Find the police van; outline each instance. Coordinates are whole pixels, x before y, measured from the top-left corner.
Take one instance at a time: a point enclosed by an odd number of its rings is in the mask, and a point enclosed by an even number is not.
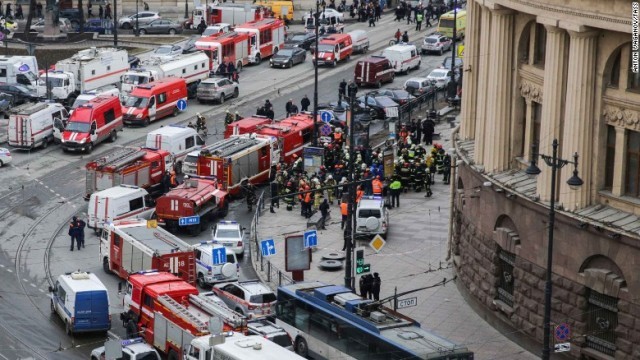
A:
[[[195,248],[197,280],[198,284],[201,288],[219,282],[237,281],[239,277],[239,263],[234,252],[225,250],[226,256],[225,262],[214,265],[214,249],[225,248],[223,245],[214,243],[214,241],[203,241]]]
[[[48,287],[51,294],[51,311],[57,313],[65,324],[66,333],[69,335],[76,333],[99,331],[107,331],[111,329],[111,317],[109,313],[109,301],[107,289],[95,274],[87,272],[79,272],[68,273],[59,276],[54,287]]]

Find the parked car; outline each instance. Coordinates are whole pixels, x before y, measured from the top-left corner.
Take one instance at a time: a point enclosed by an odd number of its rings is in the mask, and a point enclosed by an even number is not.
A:
[[[216,23],[216,24],[208,26],[207,26],[202,35],[202,37],[204,37],[222,33],[226,33],[231,31],[231,25],[227,23]]]
[[[445,51],[449,51],[452,47],[452,40],[444,35],[438,34],[433,34],[428,36],[423,40],[423,44],[421,50],[421,54],[426,54],[429,52],[436,52],[442,55]]]
[[[121,340],[122,350],[122,357],[117,358],[123,360],[125,359],[130,360],[160,360],[161,358],[157,351],[150,345],[144,342],[143,338],[135,338],[133,339]],[[105,346],[101,346],[91,351],[91,360],[105,360]]]
[[[346,112],[349,108],[349,104],[347,100],[343,100],[338,108],[338,101],[326,103],[318,103],[318,111],[330,111],[332,118],[330,122],[331,125],[343,128],[346,126]],[[363,123],[368,123],[376,117],[377,113],[375,109],[367,109],[361,106],[362,104],[355,102],[354,111],[354,118],[356,122]]]
[[[290,48],[295,47],[302,48],[306,50],[309,50],[311,46],[315,41],[315,34],[310,32],[301,32],[289,34],[285,42],[284,48]]]
[[[140,35],[149,34],[168,34],[173,35],[182,33],[183,30],[182,25],[172,20],[164,19],[157,19],[147,23],[138,25],[139,30],[138,31]]]
[[[252,280],[248,281],[242,281],[230,283],[222,283],[212,286],[212,292],[222,299],[230,308],[243,315],[249,319],[253,319],[268,316],[275,316],[275,312],[276,296],[271,289],[258,280]]]
[[[368,95],[370,96],[366,96],[366,107],[376,110],[376,118],[381,119],[386,119],[386,108],[396,107],[399,105],[390,98],[386,96],[372,96]],[[365,95],[356,98],[361,107],[365,107]]]
[[[37,92],[35,88],[29,87],[25,85],[19,84],[12,84],[0,83],[0,92],[7,94],[12,96],[12,101],[13,105],[19,105],[28,102],[36,102],[40,99],[36,96]]]
[[[404,84],[404,87],[406,91],[416,96],[419,96],[426,93],[430,93],[432,94],[435,90],[433,85],[432,80],[425,77],[413,77],[406,80]]]
[[[447,56],[443,61],[440,67],[442,68],[451,69],[451,64],[452,58],[449,56]],[[463,59],[459,57],[456,57],[455,60],[455,66],[454,68],[458,69],[462,68],[463,64]]]
[[[59,26],[60,32],[66,33],[71,32],[75,29],[74,28],[69,20],[63,17],[59,18]],[[45,20],[44,19],[40,19],[35,22],[35,23],[31,25],[30,32],[36,32],[40,33],[44,31],[45,24]]]
[[[451,80],[451,71],[446,69],[434,69],[427,77],[428,80],[435,82],[436,89],[444,89],[448,85]]]
[[[402,105],[416,98],[411,93],[404,89],[381,89],[372,92],[369,94],[376,96],[386,96],[390,98],[398,104]]]
[[[84,32],[95,32],[99,34],[105,34],[107,30],[113,28],[113,22],[112,20],[96,18],[86,19],[86,21],[84,24]],[[76,29],[79,25],[74,26]],[[73,26],[73,21],[72,24]]]
[[[289,350],[293,350],[293,346],[292,339],[284,329],[272,322],[265,319],[260,319],[248,322],[247,325],[249,335],[259,335]]]
[[[184,49],[182,50],[183,54],[194,53],[192,52],[200,51],[196,48],[195,43],[201,38],[195,36],[190,38],[189,39],[182,47]]]
[[[305,62],[306,58],[306,51],[302,48],[286,48],[281,50],[270,58],[270,67],[280,67],[284,68],[287,67],[292,68],[296,64]]]
[[[235,252],[238,257],[242,258],[244,254],[244,232],[245,228],[240,225],[237,221],[220,221],[212,231],[212,236],[214,243],[221,244],[225,246],[230,251]]]
[[[222,104],[226,99],[233,98],[237,98],[239,95],[239,88],[238,83],[232,81],[226,78],[221,78],[218,77],[214,78],[209,78],[202,81],[198,84],[196,97],[197,97],[198,102],[202,103],[206,101],[214,101]]]
[[[13,105],[13,96],[9,94],[4,93],[0,93],[0,114],[3,114],[7,112]]]
[[[9,150],[5,148],[0,148],[0,167],[1,167],[7,164],[11,163],[12,159],[11,154]]]
[[[172,57],[183,53],[183,49],[181,46],[177,45],[161,45],[155,49],[151,55],[151,57],[158,58]]]
[[[64,9],[60,9],[59,12],[59,18],[64,18],[69,19],[70,22],[74,30],[78,29],[80,22],[80,10],[77,8],[68,8]],[[85,19],[86,22],[93,19]]]
[[[118,27],[125,29],[130,29],[135,27],[136,17],[138,20],[138,25],[145,24],[162,17],[156,12],[146,11],[142,11],[132,15],[122,17],[118,19]]]

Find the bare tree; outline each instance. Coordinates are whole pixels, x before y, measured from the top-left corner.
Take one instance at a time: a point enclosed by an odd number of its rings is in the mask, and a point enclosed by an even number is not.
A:
[[[84,23],[85,23],[84,19],[83,4],[82,0],[78,0],[79,18],[79,31],[80,33],[84,33]],[[90,1],[92,0],[88,0],[86,1]]]
[[[25,34],[28,34],[31,27],[32,21],[33,18],[37,10],[36,9],[36,0],[30,0],[29,9],[29,11],[24,31]]]

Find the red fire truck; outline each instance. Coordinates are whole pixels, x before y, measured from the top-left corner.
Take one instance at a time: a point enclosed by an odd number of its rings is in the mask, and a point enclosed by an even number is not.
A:
[[[268,181],[272,164],[276,163],[279,158],[279,153],[277,152],[275,138],[245,134],[222,140],[210,146],[198,156],[197,165],[197,174],[201,176],[213,176],[220,180],[230,195],[239,195],[241,191],[241,182],[247,180],[253,184],[264,183]]]
[[[280,160],[289,163],[294,162],[293,155],[295,154],[299,156],[302,154],[303,147],[311,143],[313,135],[313,116],[308,114],[296,114],[279,122],[267,125],[261,125],[257,127],[256,132],[258,134],[271,137],[276,137],[278,142],[277,146],[280,151]]]
[[[249,55],[250,47],[248,34],[233,31],[227,33],[214,35],[202,38],[195,42],[196,48],[205,52],[210,60],[210,68],[213,73],[217,72],[221,64],[230,62],[234,63],[237,70],[240,71],[243,67],[249,63]]]
[[[104,271],[108,273],[113,273],[126,280],[132,273],[152,269],[169,272],[178,276],[188,283],[195,284],[196,277],[194,248],[177,237],[158,227],[149,226],[146,220],[123,220],[105,224],[100,243],[100,255]]]
[[[203,18],[208,26],[219,23],[225,23],[233,26],[244,23],[248,21],[261,20],[265,15],[265,8],[261,6],[253,5],[246,7],[245,4],[225,4],[215,5],[209,4],[207,14],[205,14],[205,6],[198,6],[194,11],[193,9],[191,18],[187,20],[183,23],[184,28],[196,28]]]
[[[162,188],[161,183],[164,171],[172,168],[173,158],[170,152],[159,149],[139,148],[125,148],[117,149],[97,159],[86,164],[86,200],[94,192],[99,191],[123,184],[128,185],[133,185],[145,188],[152,194],[158,194],[162,192]]]
[[[228,209],[227,192],[221,190],[222,186],[212,177],[207,178],[196,176],[192,176],[182,184],[171,190],[156,200],[156,215],[159,223],[166,226],[172,232],[177,232],[178,226],[186,228],[193,234],[198,234],[205,228],[207,223],[217,217],[223,217],[227,215]]]
[[[170,274],[162,272],[142,272],[129,276],[124,302],[127,312],[122,314],[121,318],[127,321],[132,320],[137,326],[136,330],[140,331],[146,342],[152,345],[170,359],[180,359],[184,349],[187,349],[193,338],[209,334],[209,322],[212,316],[218,317],[223,321],[223,331],[233,331],[246,332],[247,326],[246,318],[234,311],[221,304],[212,293],[205,293],[198,295],[198,289]]]
[[[249,41],[250,45],[249,58],[250,63],[255,64],[260,63],[262,59],[270,57],[284,47],[285,35],[285,24],[283,20],[274,18],[261,19],[263,20],[251,21],[238,26],[234,30],[237,32],[249,34]]]
[[[237,135],[251,133],[255,132],[258,126],[262,125],[266,125],[271,123],[271,119],[264,116],[254,115],[255,116],[245,118],[227,125],[225,130],[224,137],[227,138],[231,137],[233,135]]]

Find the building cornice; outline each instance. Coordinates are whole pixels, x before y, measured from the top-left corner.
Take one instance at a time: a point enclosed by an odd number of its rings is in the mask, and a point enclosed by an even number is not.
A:
[[[607,124],[622,127],[633,130],[640,130],[640,104],[633,102],[614,98],[606,97],[603,100],[604,104],[602,112],[602,115]]]

